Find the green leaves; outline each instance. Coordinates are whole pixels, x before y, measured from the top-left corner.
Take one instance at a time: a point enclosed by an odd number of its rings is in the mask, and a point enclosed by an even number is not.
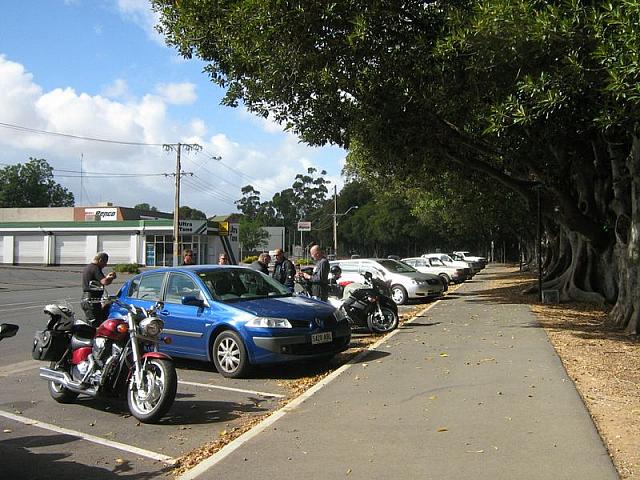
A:
[[[72,193],[54,181],[53,169],[45,159],[30,158],[26,164],[17,164],[0,169],[0,207],[4,208],[19,207],[47,207],[74,206],[74,197]]]

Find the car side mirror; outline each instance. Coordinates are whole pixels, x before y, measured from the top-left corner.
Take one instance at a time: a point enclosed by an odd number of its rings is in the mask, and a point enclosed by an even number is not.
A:
[[[372,273],[367,271],[367,272],[364,273],[364,277],[368,280],[371,280],[373,277]]]
[[[199,308],[203,308],[205,305],[205,301],[195,296],[183,296],[181,302],[184,306],[185,305],[195,306]]]

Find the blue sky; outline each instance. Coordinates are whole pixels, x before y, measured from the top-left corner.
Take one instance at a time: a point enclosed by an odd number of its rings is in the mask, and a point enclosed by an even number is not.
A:
[[[146,144],[197,143],[203,146],[203,152],[182,154],[183,171],[195,173],[182,181],[181,204],[197,208],[209,215],[236,212],[233,201],[239,199],[241,186],[251,184],[262,193],[262,200],[269,200],[274,193],[291,186],[296,175],[311,167],[327,171],[327,178],[341,187],[340,172],[344,164],[345,151],[335,147],[309,148],[271,121],[252,116],[242,108],[229,108],[218,105],[224,92],[211,83],[202,71],[204,64],[197,60],[184,60],[166,45],[153,28],[155,20],[147,0],[23,0],[4,3],[0,17],[0,124],[75,136]],[[132,146],[23,131],[0,125],[0,166],[26,162],[29,157],[45,158],[55,170],[56,180],[74,193],[77,205],[89,205],[107,201],[123,207],[145,202],[165,211],[173,211],[174,193],[173,178],[161,174],[175,172],[176,154],[155,146]],[[106,176],[123,173],[134,175],[129,177]]]

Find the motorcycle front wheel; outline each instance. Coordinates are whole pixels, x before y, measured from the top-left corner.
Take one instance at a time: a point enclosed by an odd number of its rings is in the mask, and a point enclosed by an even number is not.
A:
[[[399,320],[397,314],[391,309],[387,307],[381,307],[379,312],[377,309],[369,313],[367,320],[368,328],[375,333],[386,333],[395,329],[398,325]]]
[[[162,359],[155,358],[147,360],[142,375],[142,388],[138,390],[133,374],[130,380],[127,395],[129,410],[135,418],[144,423],[153,423],[160,419],[169,409],[174,401],[177,389],[177,376],[173,362]]]

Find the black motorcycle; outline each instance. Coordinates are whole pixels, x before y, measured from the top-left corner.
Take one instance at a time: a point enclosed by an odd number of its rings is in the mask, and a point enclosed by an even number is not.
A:
[[[389,283],[374,277],[368,271],[364,274],[365,282],[361,284],[353,283],[341,286],[334,272],[334,279],[330,284],[330,294],[329,301],[337,307],[343,309],[353,326],[366,328],[372,332],[380,334],[389,332],[397,328],[399,321],[397,304],[390,298],[391,292]]]

